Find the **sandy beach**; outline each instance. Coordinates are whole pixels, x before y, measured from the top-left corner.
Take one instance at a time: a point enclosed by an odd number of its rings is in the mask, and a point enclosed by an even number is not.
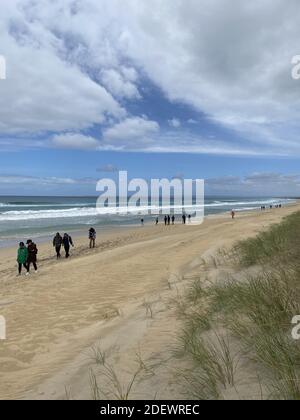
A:
[[[133,392],[133,398],[180,398],[178,384],[173,378],[174,362],[172,358],[172,349],[180,323],[176,315],[176,308],[172,303],[182,288],[187,286],[190,278],[198,272],[203,257],[215,253],[220,247],[230,247],[235,241],[252,236],[300,208],[300,203],[280,209],[268,210],[264,212],[240,213],[234,221],[226,214],[207,218],[201,226],[148,226],[113,232],[98,237],[96,250],[89,250],[87,237],[77,238],[70,260],[56,261],[51,244],[39,244],[39,273],[16,278],[16,249],[0,249],[0,314],[5,317],[7,324],[7,339],[0,342],[0,399],[63,399],[68,395],[71,399],[92,398],[89,382],[91,362],[90,357],[91,348],[100,342],[109,353],[109,358],[120,375],[120,380],[125,383],[135,369],[137,354],[151,366],[150,372]]]

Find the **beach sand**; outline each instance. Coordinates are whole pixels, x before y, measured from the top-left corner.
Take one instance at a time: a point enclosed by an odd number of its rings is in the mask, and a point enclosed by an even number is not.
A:
[[[173,302],[183,288],[187,287],[189,279],[197,273],[203,257],[214,253],[221,247],[230,247],[235,241],[254,235],[300,208],[298,204],[265,212],[240,213],[233,222],[228,214],[206,218],[201,226],[146,226],[109,233],[97,238],[97,248],[89,251],[87,238],[76,238],[76,245],[69,260],[56,261],[51,243],[39,245],[39,273],[16,278],[16,249],[0,250],[0,315],[5,317],[7,325],[7,339],[0,342],[0,399],[36,399],[91,398],[90,379],[90,369],[94,366],[91,357],[91,348],[101,341],[101,346],[109,351],[108,358],[118,373],[121,384],[127,384],[136,368],[137,360],[143,360],[149,367],[146,376],[133,391],[132,398],[158,399],[181,398],[179,385],[172,374],[176,366],[176,360],[172,357],[173,348],[180,325]]]

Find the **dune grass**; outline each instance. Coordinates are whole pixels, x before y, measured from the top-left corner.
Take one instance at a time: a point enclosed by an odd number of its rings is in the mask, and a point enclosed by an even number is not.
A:
[[[254,238],[239,242],[235,247],[235,251],[239,254],[241,266],[249,266],[257,264],[265,264],[271,261],[284,262],[284,263],[294,261],[299,257],[299,251],[300,239],[299,235],[300,231],[300,211],[285,218],[280,224],[276,224],[266,231],[262,232]]]
[[[132,374],[127,382],[122,379],[120,374],[116,371],[112,364],[107,361],[107,352],[103,351],[101,347],[97,346],[92,348],[91,357],[94,362],[95,362],[97,369],[90,369],[90,375],[89,373],[91,396],[93,400],[111,399],[116,400],[129,400],[134,387],[136,385],[141,373],[145,368],[145,364],[140,363],[135,372]],[[99,384],[101,381],[101,387]]]
[[[236,355],[232,355],[231,342],[238,342],[241,354],[252,362],[254,367],[259,369],[261,379],[268,391],[270,399],[300,400],[300,342],[292,339],[291,332],[291,322],[293,317],[300,314],[300,213],[295,213],[256,237],[238,243],[231,251],[238,276],[233,276],[203,289],[201,281],[196,280],[185,297],[190,306],[188,311],[185,311],[185,326],[181,338],[182,349],[193,358],[194,368],[185,380],[189,386],[190,394],[201,399],[222,399],[222,388],[235,387]],[[228,336],[216,335],[214,330],[221,327],[227,332]],[[255,274],[251,274],[251,267],[255,268]]]

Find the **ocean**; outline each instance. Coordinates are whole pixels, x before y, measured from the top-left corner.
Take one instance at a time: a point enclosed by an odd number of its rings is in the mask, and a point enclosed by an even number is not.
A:
[[[129,216],[112,214],[102,215],[98,214],[95,207],[96,201],[96,197],[42,197],[0,196],[0,247],[16,244],[29,238],[36,240],[36,241],[46,239],[58,232],[64,233],[65,231],[75,234],[87,229],[91,226],[96,227],[98,232],[102,230],[108,230],[117,227],[126,227],[135,225],[140,223],[140,216],[133,215]],[[283,199],[273,198],[217,197],[206,197],[205,202],[205,216],[221,213],[228,212],[233,209],[237,212],[259,209],[264,205],[268,206],[278,204],[286,205],[291,203],[296,200],[288,198]],[[145,222],[154,220],[156,216],[145,216]]]

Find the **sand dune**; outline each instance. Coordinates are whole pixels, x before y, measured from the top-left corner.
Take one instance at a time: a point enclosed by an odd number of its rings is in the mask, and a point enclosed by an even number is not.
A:
[[[69,390],[73,398],[90,398],[89,375],[91,347],[101,340],[101,345],[111,351],[110,358],[120,373],[121,379],[125,384],[135,368],[137,353],[150,364],[149,375],[135,391],[134,398],[180,398],[178,384],[172,380],[172,370],[171,345],[174,341],[180,322],[177,318],[172,301],[191,276],[197,271],[202,255],[215,252],[219,247],[232,245],[235,241],[255,234],[284,216],[300,208],[299,204],[282,209],[252,214],[240,214],[235,221],[231,221],[228,215],[208,218],[201,226],[142,227],[99,236],[97,250],[88,251],[86,238],[77,239],[71,260],[55,261],[53,248],[49,244],[39,245],[39,272],[28,277],[16,278],[15,250],[0,250],[0,315],[5,316],[7,324],[7,340],[0,342],[0,399],[40,398],[55,399],[66,397],[65,389]]]

